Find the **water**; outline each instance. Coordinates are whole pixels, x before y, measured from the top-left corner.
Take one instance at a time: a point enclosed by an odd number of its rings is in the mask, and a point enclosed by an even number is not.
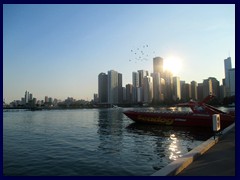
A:
[[[76,110],[27,111],[21,111],[3,112],[3,175],[17,176],[21,175],[26,176],[115,176],[143,176],[150,175],[186,153],[210,137],[212,135],[202,129],[188,128],[161,127],[157,125],[143,125],[134,123],[121,112],[127,109],[80,109]]]

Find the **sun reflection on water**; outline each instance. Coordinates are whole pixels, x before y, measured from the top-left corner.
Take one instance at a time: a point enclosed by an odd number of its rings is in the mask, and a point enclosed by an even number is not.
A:
[[[175,135],[176,134],[171,134],[170,136],[170,140],[171,142],[168,149],[170,150],[169,155],[169,159],[171,160],[175,160],[179,158],[180,156],[181,158],[181,152],[178,148],[178,140]]]

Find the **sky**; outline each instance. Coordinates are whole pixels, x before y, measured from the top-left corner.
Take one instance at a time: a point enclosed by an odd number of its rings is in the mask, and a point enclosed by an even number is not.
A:
[[[232,67],[235,68],[235,4],[207,4],[195,5],[179,4],[175,5],[167,4],[133,4],[119,5],[107,4],[89,5],[85,4],[65,5],[50,5],[4,4],[3,9],[3,97],[7,103],[21,99],[24,95],[26,90],[33,94],[37,99],[42,100],[46,96],[63,100],[69,97],[88,100],[93,99],[93,94],[98,92],[98,75],[102,72],[106,73],[111,69],[123,74],[123,86],[132,82],[132,72],[139,70],[146,70],[153,73],[153,57],[163,57],[165,66],[172,59],[172,70],[176,76],[188,83],[194,80],[200,83],[209,77],[214,77],[222,83],[224,76],[224,59],[230,56],[232,60]]]

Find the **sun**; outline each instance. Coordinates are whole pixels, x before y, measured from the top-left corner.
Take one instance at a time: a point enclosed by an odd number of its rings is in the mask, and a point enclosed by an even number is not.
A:
[[[166,57],[168,58],[164,59],[164,65],[163,63],[164,69],[164,70],[168,70],[172,72],[174,74],[172,75],[177,75],[181,70],[182,66],[182,62],[181,58],[174,56],[169,56],[171,57]]]

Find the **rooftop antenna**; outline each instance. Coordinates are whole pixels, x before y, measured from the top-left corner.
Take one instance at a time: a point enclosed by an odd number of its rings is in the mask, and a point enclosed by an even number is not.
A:
[[[230,56],[230,50],[229,52],[229,58]]]

